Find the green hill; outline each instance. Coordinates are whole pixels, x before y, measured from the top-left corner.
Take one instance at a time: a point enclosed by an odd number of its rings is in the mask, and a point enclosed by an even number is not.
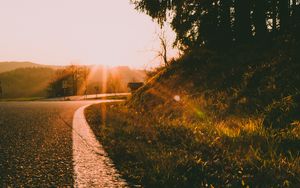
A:
[[[42,65],[30,62],[0,62],[0,73],[14,70],[19,68],[38,67],[42,67]]]
[[[32,67],[23,68],[19,68],[9,71],[0,73],[0,81],[2,84],[3,94],[2,98],[17,98],[46,97],[50,94],[47,91],[50,83],[55,77],[57,73],[64,70],[63,67],[44,66],[36,64],[28,63],[7,63],[6,65],[4,62],[2,67],[6,67],[6,70],[15,68],[19,66],[34,66]],[[96,93],[95,92],[94,86],[101,86],[103,81],[103,75],[108,76],[107,83],[107,92],[123,92],[128,91],[127,87],[127,83],[131,81],[144,81],[145,77],[145,72],[141,70],[137,70],[126,67],[114,67],[107,70],[100,66],[95,68],[91,67],[92,72],[89,76],[89,79],[87,87],[87,93],[90,94]],[[111,82],[113,77],[113,79],[116,83]],[[118,88],[112,88],[118,86]]]
[[[46,89],[50,81],[53,76],[55,71],[53,69],[49,68],[40,68],[37,67],[33,68],[18,68],[18,69],[6,72],[0,74],[0,80],[2,84],[3,94],[3,98],[7,98],[40,97],[46,97],[47,94]]]

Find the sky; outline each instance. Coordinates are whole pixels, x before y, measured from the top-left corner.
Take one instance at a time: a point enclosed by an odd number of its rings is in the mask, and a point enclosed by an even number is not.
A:
[[[159,29],[158,25],[148,16],[142,13],[137,12],[128,0],[110,0],[106,1],[100,0],[0,0],[0,61],[30,61],[35,63],[55,65],[82,64],[99,64],[111,66],[120,66],[125,65],[137,68],[146,68],[158,63],[153,50],[159,50],[159,42],[156,34]],[[168,34],[173,40],[174,34],[168,29]]]

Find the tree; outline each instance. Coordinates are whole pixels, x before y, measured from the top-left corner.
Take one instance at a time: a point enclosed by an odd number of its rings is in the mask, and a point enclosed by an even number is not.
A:
[[[291,29],[296,33],[298,34],[296,36],[299,40],[300,38],[300,21],[299,23],[300,17],[300,0],[293,0],[291,7],[292,11],[291,16],[292,17],[291,20],[291,26],[293,26],[289,29]]]
[[[62,69],[60,69],[56,71],[55,75],[49,85],[48,90],[48,94],[50,97],[54,97],[68,95],[73,95],[82,94],[86,87],[87,78],[89,73],[90,72],[88,68],[86,67],[72,65]]]
[[[232,27],[231,20],[232,22],[231,16],[230,7],[232,7],[232,1],[230,0],[220,0],[220,22],[219,36],[222,36],[220,42],[226,44],[231,44],[232,40]]]
[[[157,50],[153,50],[156,54],[154,59],[159,59],[161,63],[162,61],[163,66],[169,66],[169,54],[173,48],[172,44],[166,33],[167,31],[165,27],[166,26],[162,26],[156,33],[158,41],[159,41],[159,49]]]
[[[275,34],[276,34],[277,30],[277,19],[278,15],[277,17],[278,12],[277,7],[278,9],[278,0],[271,0],[271,4],[272,20],[272,33]]]
[[[168,41],[166,37],[165,31],[162,31],[162,32],[158,34],[158,37],[160,41],[160,46],[161,48],[159,52],[158,51],[158,56],[161,57],[162,60],[165,66],[166,66],[170,65],[168,63],[168,55],[167,57],[168,49]]]
[[[290,14],[289,15],[290,0],[279,0],[279,13],[280,27],[280,31],[286,31],[288,27],[289,23],[287,22],[289,22],[289,18]]]
[[[122,92],[123,90],[121,82],[121,78],[119,77],[120,76],[115,74],[109,73],[107,80],[108,91],[109,93],[113,93]]]
[[[68,73],[66,73],[69,77],[70,75],[72,87],[72,93],[73,95],[77,95],[78,89],[78,88],[79,71],[78,71],[79,69],[80,68],[74,65],[72,65],[70,66],[66,69],[64,70]]]
[[[254,0],[254,11],[253,15],[255,31],[255,36],[258,41],[264,40],[267,34],[267,30],[266,13],[266,1],[264,0]]]
[[[239,43],[243,43],[249,41],[249,38],[250,40],[252,34],[251,29],[250,10],[250,0],[235,0],[235,38],[236,36],[235,40]]]
[[[200,4],[198,5],[202,7],[203,12],[201,13],[199,27],[200,29],[198,33],[198,38],[197,43],[211,47],[216,47],[219,42],[221,35],[219,35],[218,30],[218,26],[219,22],[218,17],[219,12],[218,11],[218,7],[215,1],[207,1],[201,5]]]
[[[176,39],[175,44],[179,45],[181,50],[185,51],[204,46],[210,48],[215,48],[224,49],[234,41],[236,45],[247,43],[253,39],[257,42],[270,37],[276,37],[280,32],[277,30],[293,32],[295,35],[297,30],[293,31],[289,30],[291,23],[297,24],[297,10],[299,10],[299,0],[292,0],[292,7],[291,0],[200,0],[130,0],[135,5],[136,9],[149,15],[161,25],[168,20],[176,34]],[[267,28],[269,21],[272,26]],[[292,17],[294,21],[291,21]]]

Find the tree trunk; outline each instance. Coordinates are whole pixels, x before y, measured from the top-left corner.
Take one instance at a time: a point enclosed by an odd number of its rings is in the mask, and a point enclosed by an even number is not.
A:
[[[226,44],[224,45],[229,45],[232,41],[232,32],[231,23],[230,8],[232,4],[232,0],[220,0],[220,27],[219,34],[222,38],[221,39],[221,43]]]
[[[279,0],[279,13],[280,27],[280,31],[284,31],[288,28],[289,22],[289,4],[290,6],[289,0]]]
[[[272,32],[275,33],[277,32],[277,5],[278,1],[276,0],[272,0]]]
[[[264,0],[254,0],[254,17],[255,35],[256,39],[261,40],[265,38],[267,33],[266,18],[266,1]]]
[[[235,0],[235,31],[236,41],[239,43],[241,43],[249,41],[251,37],[252,33],[251,28],[250,9],[250,0]]]

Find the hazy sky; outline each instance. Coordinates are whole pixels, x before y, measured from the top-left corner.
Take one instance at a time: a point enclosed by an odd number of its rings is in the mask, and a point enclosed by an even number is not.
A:
[[[157,24],[153,23],[150,17],[136,11],[132,5],[130,5],[129,0],[109,0],[105,1],[101,0],[0,0],[0,61],[32,61],[36,63],[49,64],[70,64],[71,62],[85,64],[101,64],[113,66],[120,65],[128,65],[132,67],[143,67],[153,59],[154,55],[149,50],[158,46],[158,42],[155,42],[155,32],[157,29]]]

